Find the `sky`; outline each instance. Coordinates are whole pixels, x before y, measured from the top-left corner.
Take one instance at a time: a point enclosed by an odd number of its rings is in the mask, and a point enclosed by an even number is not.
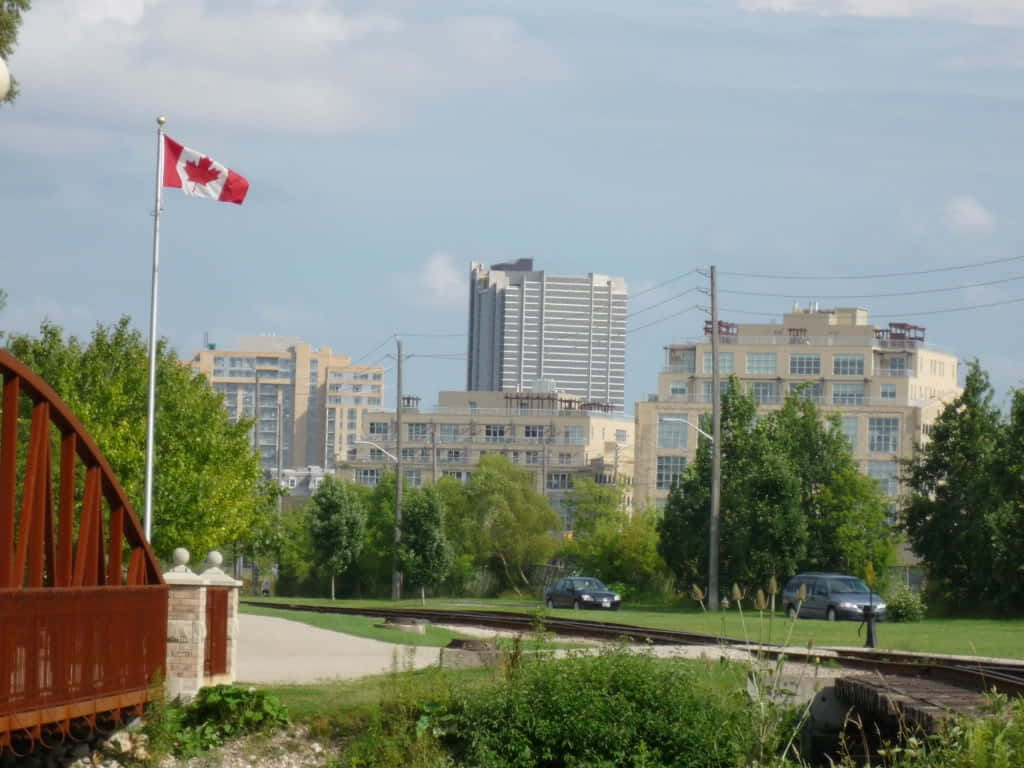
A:
[[[432,405],[439,390],[464,388],[469,264],[529,258],[551,274],[623,274],[631,290],[626,370],[626,407],[656,390],[665,344],[701,336],[708,300],[702,269],[719,268],[721,319],[737,322],[777,321],[794,303],[869,307],[873,322],[905,321],[926,327],[928,341],[987,368],[1001,398],[1024,381],[1024,260],[1021,183],[1024,178],[1024,4],[1017,0],[690,0],[686,2],[583,0],[380,0],[45,0],[29,11],[10,65],[23,90],[15,104],[0,106],[0,287],[9,295],[0,330],[33,333],[45,317],[80,336],[127,313],[148,334],[157,115],[167,115],[167,134],[245,175],[252,187],[242,207],[186,197],[168,188],[161,217],[159,331],[187,359],[208,339],[226,350],[251,333],[293,336],[364,362],[393,366],[393,334],[405,340],[405,389]]]

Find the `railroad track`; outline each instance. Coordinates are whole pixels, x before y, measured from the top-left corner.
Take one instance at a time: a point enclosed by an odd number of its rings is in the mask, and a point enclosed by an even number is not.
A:
[[[791,661],[818,662],[823,656],[845,668],[876,671],[884,676],[919,677],[932,679],[975,690],[988,691],[993,689],[1011,696],[1024,695],[1024,663],[1004,662],[981,659],[977,661],[906,652],[859,649],[800,649],[764,643],[753,645],[740,640],[703,634],[653,628],[627,624],[545,616],[541,619],[529,614],[495,611],[467,610],[441,610],[421,608],[348,607],[317,604],[268,602],[243,598],[243,604],[285,611],[299,611],[379,617],[385,619],[425,619],[434,623],[477,626],[521,632],[533,631],[540,620],[544,630],[562,636],[606,640],[621,640],[658,645],[725,645],[769,658],[784,656]]]

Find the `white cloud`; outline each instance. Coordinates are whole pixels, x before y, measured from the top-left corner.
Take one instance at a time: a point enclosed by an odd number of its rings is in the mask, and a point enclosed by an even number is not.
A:
[[[994,231],[996,220],[993,214],[989,211],[974,197],[967,195],[959,195],[949,199],[944,208],[944,222],[948,230],[956,234],[973,235],[988,235]]]
[[[513,20],[494,16],[454,16],[431,22],[412,21],[392,14],[346,14],[326,0],[278,0],[271,2],[195,0],[51,0],[28,13],[12,68],[23,84],[22,107],[58,108],[65,119],[83,115],[121,120],[163,113],[240,130],[310,134],[358,131],[396,124],[419,104],[452,90],[546,81],[565,76],[560,58]]]
[[[460,269],[451,255],[445,252],[433,252],[415,277],[416,293],[414,297],[415,303],[426,308],[445,311],[465,311],[467,304],[467,293],[469,281],[468,269]]]
[[[1024,27],[1024,4],[1019,0],[739,0],[739,7],[745,10],[785,13],[811,13],[822,15],[856,16],[871,18],[905,18],[920,17],[983,25]]]

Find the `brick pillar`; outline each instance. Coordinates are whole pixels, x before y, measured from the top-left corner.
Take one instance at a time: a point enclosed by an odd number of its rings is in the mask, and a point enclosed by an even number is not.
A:
[[[195,695],[204,683],[204,674],[206,627],[206,591],[204,579],[192,572],[187,566],[190,556],[188,551],[183,548],[177,548],[173,555],[175,565],[163,577],[169,588],[167,646],[167,656],[165,690],[170,699],[181,697],[187,699]]]
[[[206,682],[207,686],[234,682],[236,675],[237,661],[238,618],[239,590],[243,582],[233,578],[221,570],[220,566],[223,562],[223,557],[219,551],[211,551],[207,557],[208,568],[202,572],[201,577],[209,588],[228,588],[228,603],[226,631],[227,670],[224,674],[211,676]]]

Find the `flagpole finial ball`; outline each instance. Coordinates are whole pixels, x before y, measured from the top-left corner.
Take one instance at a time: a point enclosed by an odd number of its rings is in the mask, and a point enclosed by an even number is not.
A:
[[[157,123],[162,126],[167,123],[167,117],[162,115],[157,117]]]

